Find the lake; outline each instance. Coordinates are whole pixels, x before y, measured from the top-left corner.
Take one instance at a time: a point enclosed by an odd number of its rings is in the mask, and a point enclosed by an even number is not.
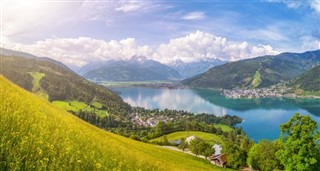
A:
[[[116,91],[120,92],[120,96],[128,103],[133,106],[144,107],[148,109],[153,109],[157,108],[162,109],[169,109],[184,110],[195,113],[208,113],[220,116],[228,114],[231,115],[237,115],[245,120],[240,124],[239,124],[251,139],[258,141],[262,139],[267,139],[272,140],[278,138],[280,134],[280,124],[287,122],[292,115],[297,112],[302,114],[309,115],[320,124],[320,99],[300,99],[269,98],[247,99],[230,99],[226,98],[216,91],[199,89],[161,89],[141,87],[129,87],[127,88],[111,88]]]

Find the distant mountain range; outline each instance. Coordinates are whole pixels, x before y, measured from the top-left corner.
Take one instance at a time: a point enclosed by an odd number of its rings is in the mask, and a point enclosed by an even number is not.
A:
[[[199,61],[187,63],[182,61],[183,60],[177,60],[173,63],[167,65],[171,67],[174,69],[179,72],[179,73],[183,78],[187,78],[203,73],[207,71],[211,68],[215,66],[221,65],[227,63],[226,61],[222,61],[218,59],[204,59]]]
[[[193,87],[212,88],[222,88],[229,89],[238,87],[243,88],[252,88],[267,87],[278,83],[282,81],[292,80],[297,78],[307,71],[320,64],[320,50],[319,50],[302,53],[283,53],[278,55],[272,56],[265,56],[233,62],[218,66],[212,68],[206,72],[197,76],[183,80],[182,83]]]
[[[90,63],[84,66],[78,70],[78,73],[82,75],[86,78],[90,80],[97,81],[144,81],[167,80],[179,80],[200,74],[205,72],[212,67],[226,63],[227,62],[216,59],[207,59],[195,62],[187,63],[181,60],[177,60],[173,63],[165,64],[152,60],[146,58],[142,56],[134,56],[128,60],[113,60],[102,62],[98,62]]]
[[[175,70],[165,65],[153,60],[148,59],[142,56],[134,56],[128,60],[112,60],[101,63],[95,63],[89,64],[83,67],[79,71],[79,73],[83,73],[84,77],[90,80],[97,81],[144,81],[167,80],[178,80],[182,78],[180,74]]]

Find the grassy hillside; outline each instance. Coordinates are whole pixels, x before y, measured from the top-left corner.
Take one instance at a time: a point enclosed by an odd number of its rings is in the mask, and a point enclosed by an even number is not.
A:
[[[184,80],[183,83],[194,87],[213,88],[222,88],[229,89],[238,87],[243,88],[252,88],[267,87],[278,83],[282,81],[290,80],[294,79],[298,77],[305,72],[320,64],[320,50],[315,51],[307,52],[301,54],[295,53],[284,53],[274,56],[266,56],[250,59],[233,62],[211,68],[210,70],[202,74],[195,77]]]
[[[28,73],[33,77],[32,85],[33,84],[32,92],[33,92],[39,96],[47,100],[49,99],[49,95],[42,89],[40,85],[40,81],[45,75],[44,73],[34,72],[30,72],[32,73]]]
[[[102,86],[89,82],[63,65],[51,59],[34,57],[30,58],[11,56],[7,56],[1,55],[0,59],[2,63],[0,75],[2,74],[11,81],[27,90],[32,91],[41,96],[47,97],[48,101],[53,101],[57,100],[64,101],[74,100],[83,102],[89,105],[94,99],[106,107],[107,111],[116,114],[125,114],[129,107],[118,95]]]
[[[1,125],[0,130],[1,134],[0,143],[0,170],[105,170],[226,170],[213,166],[206,161],[189,155],[165,149],[159,147],[125,138],[99,129],[54,106],[50,103],[22,89],[0,76],[0,119]]]
[[[198,137],[206,142],[210,144],[213,144],[218,143],[223,144],[223,140],[217,135],[203,132],[197,131],[179,131],[177,132],[171,133],[166,135],[169,141],[176,140],[180,140],[182,138],[186,138],[193,135]],[[149,141],[154,141],[158,141],[160,142],[163,138],[163,136],[157,138]]]
[[[66,111],[70,111],[75,113],[81,111],[94,112],[97,116],[102,117],[109,115],[107,114],[109,113],[105,110],[102,110],[102,104],[98,102],[95,102],[91,105],[87,105],[86,103],[77,101],[60,101],[56,100],[58,101],[54,101],[51,103],[58,107]]]
[[[320,91],[320,66],[318,66],[305,73],[295,81],[293,85],[306,91]]]

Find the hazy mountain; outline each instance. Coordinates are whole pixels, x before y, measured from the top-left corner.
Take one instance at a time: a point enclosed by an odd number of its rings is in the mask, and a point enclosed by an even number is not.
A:
[[[207,71],[211,68],[215,66],[221,65],[227,63],[224,61],[222,61],[218,59],[205,59],[200,61],[187,63],[182,61],[183,60],[177,60],[173,63],[168,65],[174,69],[179,72],[179,73],[183,78],[187,78],[203,73]]]
[[[294,79],[298,77],[305,72],[320,64],[320,50],[315,51],[311,51],[303,53],[283,53],[278,55],[272,56],[265,56],[233,62],[211,68],[210,70],[204,73],[194,77],[182,81],[184,84],[196,87],[224,88],[228,89],[238,87],[245,87],[249,88],[262,87],[266,87],[278,83],[282,80],[289,80]]]
[[[3,48],[0,48],[0,52],[2,55],[9,56],[16,56],[28,58],[34,58],[37,57],[28,53],[17,51],[7,49]]]
[[[139,56],[134,56],[128,60],[112,60],[99,64],[95,63],[87,65],[83,67],[78,71],[82,72],[86,72],[82,75],[87,79],[95,81],[141,81],[164,80],[177,80],[182,78],[179,73],[175,70],[165,65],[153,60],[150,60],[145,57]]]

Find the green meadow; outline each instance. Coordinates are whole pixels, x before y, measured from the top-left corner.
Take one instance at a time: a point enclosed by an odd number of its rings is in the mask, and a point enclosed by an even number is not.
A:
[[[170,141],[176,140],[180,140],[182,138],[186,138],[190,136],[196,136],[208,143],[213,145],[214,144],[216,143],[223,144],[223,141],[221,137],[215,134],[208,133],[197,131],[179,131],[177,132],[176,132],[165,135],[168,139]],[[163,140],[163,136],[150,140],[151,142],[156,141],[161,141]]]

